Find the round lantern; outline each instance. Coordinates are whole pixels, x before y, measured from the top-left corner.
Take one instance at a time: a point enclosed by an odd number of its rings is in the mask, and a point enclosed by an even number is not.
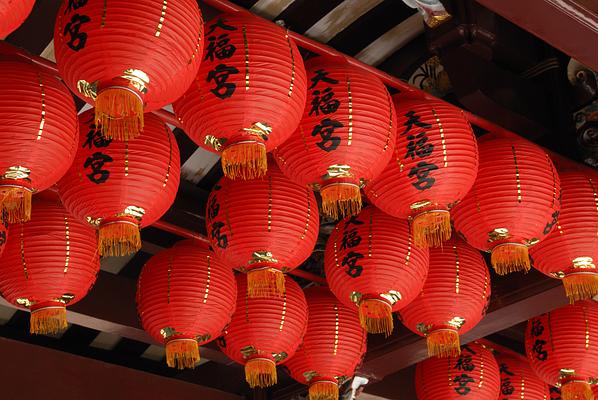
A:
[[[323,213],[334,219],[357,214],[361,208],[360,186],[379,175],[391,159],[396,139],[396,116],[390,95],[378,78],[351,65],[342,58],[316,57],[306,63],[308,79],[308,99],[299,127],[284,144],[278,147],[276,154],[278,164],[287,176],[298,183],[320,189]]]
[[[501,388],[499,400],[547,400],[550,395],[548,385],[536,376],[529,365],[528,361],[519,355],[509,355],[504,353],[500,353],[495,356],[499,366],[501,382]]]
[[[29,308],[31,312],[30,332],[37,334],[55,334],[67,329],[66,306],[80,301],[92,287],[100,267],[94,230],[74,219],[62,206],[57,198],[37,198],[32,201],[34,206],[31,221],[14,224],[9,227],[9,238],[0,265],[0,291],[5,299],[12,304]]]
[[[3,39],[20,26],[26,19],[30,13],[35,3],[35,0],[5,0],[0,3],[0,39]]]
[[[478,167],[478,156],[476,140],[471,127],[461,110],[442,102],[414,99],[403,99],[395,96],[398,131],[394,157],[380,176],[368,184],[364,189],[366,194],[372,203],[387,213],[399,218],[408,218],[412,221],[414,242],[419,247],[438,246],[451,237],[450,209],[462,199],[470,190],[475,180]]]
[[[429,358],[417,364],[415,376],[417,400],[461,400],[465,399],[480,400],[495,400],[499,398],[500,388],[500,374],[498,365],[491,351],[475,342],[462,347],[460,356],[446,359],[435,358]]]
[[[104,138],[96,127],[92,109],[79,116],[81,136],[78,152],[70,169],[58,185],[60,196],[66,208],[77,218],[99,228],[99,251],[101,256],[124,255],[135,252],[141,248],[140,227],[151,225],[165,213],[175,199],[180,177],[179,152],[176,140],[171,130],[157,117],[151,114],[145,115],[145,133],[132,142],[118,142]]]
[[[591,172],[571,171],[560,173],[561,187],[561,210],[555,230],[538,244],[530,249],[530,254],[533,259],[533,266],[547,275],[562,279],[567,295],[571,301],[591,298],[598,295],[598,270],[596,266],[598,259],[598,214],[597,201],[595,195],[598,184],[598,175]]]
[[[203,22],[196,0],[183,0],[171,2],[164,0],[88,0],[84,1],[64,1],[58,12],[54,34],[55,55],[60,73],[68,87],[82,99],[96,107],[95,119],[105,137],[126,140],[138,136],[144,128],[144,112],[153,111],[173,102],[187,90],[196,74],[200,65],[203,43]]]
[[[353,377],[355,369],[361,361],[366,349],[366,333],[360,326],[359,318],[354,309],[347,307],[337,300],[333,294],[325,287],[311,287],[305,290],[309,313],[307,331],[297,352],[285,364],[293,378],[299,382],[309,386],[309,399],[314,400],[337,400],[339,396],[339,386]]]
[[[251,388],[273,386],[277,381],[276,365],[294,354],[306,331],[308,314],[306,299],[299,285],[290,278],[286,278],[284,297],[258,298],[252,298],[248,296],[247,279],[244,274],[240,274],[236,276],[237,282],[237,295],[236,308],[229,326],[225,330],[223,335],[218,342],[221,349],[227,356],[238,363],[245,365],[245,371],[246,379]]]
[[[232,180],[225,177],[215,186],[210,195],[206,212],[206,221],[208,236],[216,253],[225,264],[247,274],[249,296],[281,296],[284,292],[284,273],[297,267],[310,256],[317,239],[319,228],[319,219],[317,203],[314,195],[308,188],[297,185],[286,178],[272,162],[264,178],[250,181]]]
[[[538,377],[550,385],[560,385],[563,400],[593,400],[591,384],[596,382],[592,379],[598,376],[598,345],[595,340],[598,336],[598,303],[592,300],[578,301],[573,305],[566,306],[529,320],[526,328],[525,341],[526,352],[532,368]]]
[[[65,173],[71,164],[77,149],[78,133],[75,104],[69,90],[55,76],[32,63],[14,60],[0,56],[0,148],[2,152],[0,159],[0,205],[8,211],[9,222],[16,223],[30,218],[32,193],[45,190],[57,182]]]
[[[331,290],[345,306],[359,309],[359,315],[362,326],[370,333],[385,333],[387,337],[392,333],[393,327],[392,313],[399,310],[411,302],[420,292],[425,282],[428,271],[428,250],[414,247],[408,221],[392,217],[371,206],[364,209],[356,216],[349,217],[339,222],[328,239],[325,255],[325,273]]]
[[[222,14],[206,24],[206,47],[201,67],[194,83],[181,99],[174,103],[175,112],[183,124],[185,130],[197,144],[211,151],[221,153],[222,167],[225,175],[230,178],[252,179],[263,176],[267,169],[267,153],[283,143],[296,129],[305,106],[307,81],[303,61],[298,49],[284,28],[247,13]]]
[[[192,368],[200,361],[199,345],[207,343],[217,338],[229,322],[234,311],[236,295],[236,283],[232,270],[218,261],[210,250],[202,248],[203,244],[190,240],[177,243],[173,248],[161,252],[151,258],[144,266],[138,281],[137,292],[137,307],[143,328],[158,342],[165,343],[167,363],[169,367]]]
[[[496,272],[501,275],[520,270],[527,271],[530,267],[528,248],[548,235],[557,222],[560,206],[560,187],[558,175],[549,156],[538,146],[527,140],[514,136],[506,138],[498,138],[484,135],[479,141],[479,153],[480,161],[479,170],[475,184],[467,196],[452,211],[455,229],[475,248],[491,252],[491,261]]]
[[[460,349],[459,335],[468,332],[480,322],[484,315],[491,295],[490,274],[483,258],[479,252],[458,238],[453,238],[444,243],[442,247],[430,249],[430,257],[428,277],[419,296],[400,311],[403,324],[412,331],[427,338],[428,352],[430,356],[446,357],[450,356],[454,357],[458,356]]]

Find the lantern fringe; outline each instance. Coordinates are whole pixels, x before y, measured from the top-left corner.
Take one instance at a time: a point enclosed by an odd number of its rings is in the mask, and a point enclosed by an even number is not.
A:
[[[362,208],[362,203],[359,186],[354,184],[342,183],[337,183],[333,184],[322,186],[320,193],[322,198],[322,211],[324,215],[335,220],[358,214]]]
[[[412,223],[413,235],[415,245],[421,248],[434,247],[438,247],[445,241],[449,240],[451,236],[451,228],[450,213],[447,211],[440,210],[438,211],[428,211],[415,216]]]
[[[574,381],[569,383],[564,384],[561,388],[561,396],[562,400],[594,400],[592,389],[589,383],[585,382],[578,381]]]
[[[98,251],[101,256],[124,256],[138,251],[141,247],[140,231],[138,226],[129,222],[120,222],[116,221],[105,225],[100,225],[98,243]]]
[[[263,388],[275,385],[277,382],[277,376],[276,365],[273,360],[262,358],[256,358],[248,360],[245,366],[245,372],[246,380],[251,388],[259,387]]]
[[[116,87],[103,90],[99,93],[95,102],[95,117],[96,123],[99,127],[103,136],[110,139],[114,139],[118,141],[127,141],[140,135],[144,127],[144,109],[142,100],[136,93],[129,89]]]
[[[387,303],[381,300],[375,299],[365,299],[359,303],[359,316],[362,327],[369,333],[375,334],[384,333],[386,338],[391,335],[394,327],[391,306]]]
[[[174,339],[167,342],[165,348],[167,363],[169,367],[178,369],[193,368],[199,363],[200,359],[199,346],[197,341],[193,339]]]
[[[338,384],[328,381],[319,381],[315,382],[309,386],[309,400],[338,400],[339,396],[339,389]]]
[[[252,141],[253,142],[241,142],[233,144],[227,147],[222,151],[221,162],[223,170],[225,176],[231,179],[236,179],[249,180],[264,177],[267,171],[267,154],[265,145],[261,143]]]
[[[9,223],[16,223],[29,221],[31,217],[31,213],[32,191],[26,188],[14,186],[5,186],[0,187],[0,191],[2,198],[1,204],[3,209],[7,211],[8,219],[7,217]]]
[[[247,284],[248,296],[253,298],[258,297],[283,297],[285,292],[285,276],[281,271],[271,268],[258,268],[260,269],[249,270],[247,273]]]
[[[507,243],[509,244],[502,244],[494,248],[491,253],[491,263],[496,273],[500,275],[505,275],[512,272],[528,272],[530,268],[530,262],[527,245],[517,244]]]
[[[583,273],[566,275],[562,280],[566,294],[572,304],[573,303],[580,300],[590,299],[598,295],[598,274],[592,273],[589,274]]]
[[[457,331],[449,329],[440,329],[429,333],[426,337],[428,352],[428,357],[435,356],[439,358],[456,357],[460,356],[460,339]]]
[[[30,333],[32,334],[55,335],[67,330],[68,325],[65,307],[53,306],[51,307],[46,307],[31,311],[30,320]]]

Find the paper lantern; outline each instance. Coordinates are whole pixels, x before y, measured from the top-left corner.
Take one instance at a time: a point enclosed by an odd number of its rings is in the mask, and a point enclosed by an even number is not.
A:
[[[51,198],[34,198],[31,221],[10,225],[7,244],[0,263],[0,292],[9,303],[31,309],[31,317],[30,332],[37,334],[56,334],[67,329],[66,306],[74,304],[81,300],[92,287],[100,268],[95,231],[71,217],[55,196]]]
[[[567,295],[571,301],[591,298],[598,295],[598,270],[596,266],[598,259],[598,209],[596,197],[596,185],[598,185],[598,176],[588,170],[587,172],[579,171],[561,172],[560,176],[562,193],[561,202],[561,211],[555,228],[545,239],[530,249],[530,254],[533,259],[533,266],[540,271],[550,276],[562,279]]]
[[[491,351],[481,345],[475,343],[471,343],[462,347],[460,356],[443,359],[432,357],[417,364],[415,381],[418,400],[461,400],[465,399],[480,400],[495,400],[499,398],[500,386],[500,374],[498,365]]]
[[[79,116],[81,136],[80,145],[73,164],[65,176],[58,184],[60,196],[67,210],[81,221],[86,221],[99,229],[99,255],[125,255],[141,249],[140,227],[149,226],[159,219],[168,209],[175,199],[180,177],[179,151],[176,140],[171,130],[157,117],[151,114],[146,115],[144,133],[132,142],[119,142],[104,138],[96,127],[92,109]]]
[[[203,45],[203,24],[200,11],[195,0],[168,1],[164,0],[87,0],[83,1],[64,1],[58,12],[54,33],[55,56],[60,73],[68,87],[82,99],[96,107],[95,119],[105,137],[121,140],[137,137],[144,129],[144,112],[154,111],[176,100],[188,89],[199,68]]]
[[[250,181],[232,180],[225,177],[214,187],[210,195],[206,212],[206,221],[208,236],[217,255],[225,264],[247,274],[250,296],[281,296],[284,292],[284,273],[297,267],[310,256],[317,239],[319,228],[319,219],[317,203],[311,190],[294,183],[286,178],[272,162],[264,178]]]
[[[145,264],[138,280],[137,293],[137,307],[143,328],[157,341],[166,345],[167,366],[181,369],[195,367],[200,359],[199,346],[216,339],[230,321],[234,310],[236,295],[236,283],[232,270],[217,260],[213,252],[205,248],[205,245],[191,240],[187,240],[178,243],[170,249],[161,252],[154,256]]]
[[[351,65],[343,58],[317,57],[306,62],[308,79],[308,100],[299,127],[284,144],[278,147],[275,153],[277,161],[284,174],[301,185],[309,185],[320,190],[322,198],[322,208],[325,215],[335,219],[357,214],[361,208],[360,186],[379,175],[392,157],[396,139],[396,116],[389,93],[378,78]]]
[[[16,60],[11,56],[0,56],[0,148],[2,152],[0,159],[0,204],[8,213],[9,222],[16,223],[30,218],[32,193],[42,191],[53,185],[65,174],[72,162],[77,149],[78,129],[75,105],[70,92],[55,76],[31,62]]]
[[[305,290],[309,313],[307,331],[301,345],[293,357],[286,361],[285,365],[294,379],[301,383],[309,385],[309,399],[314,400],[337,400],[339,396],[339,386],[353,377],[356,367],[361,361],[366,350],[366,332],[361,328],[358,316],[354,309],[344,306],[326,287],[311,287]]]
[[[531,319],[528,322],[525,335],[525,345],[527,356],[532,368],[538,377],[548,384],[561,386],[561,395],[563,400],[593,400],[592,389],[589,383],[596,383],[592,378],[598,377],[598,345],[595,340],[598,336],[598,303],[592,300],[583,300]]]
[[[224,175],[232,179],[251,179],[263,176],[268,168],[266,154],[284,142],[296,129],[305,107],[307,80],[302,58],[297,47],[283,28],[248,13],[220,14],[207,24],[206,39],[207,43],[201,67],[194,83],[181,99],[174,103],[174,111],[182,122],[186,132],[199,145],[211,151],[220,153]]]
[[[344,305],[353,309],[357,307],[362,326],[370,333],[385,333],[387,337],[393,332],[393,313],[401,309],[411,302],[421,291],[427,276],[429,259],[428,250],[413,246],[408,220],[394,218],[371,206],[363,209],[357,216],[349,217],[339,222],[328,239],[325,255],[325,273],[331,290]]]
[[[0,3],[0,39],[3,39],[20,26],[26,19],[30,13],[35,3],[35,0],[5,0]]]
[[[500,395],[497,400],[546,400],[550,398],[549,388],[548,385],[535,375],[526,359],[518,355],[512,355],[504,353],[500,353],[495,355],[497,361],[500,369],[501,385]]]
[[[548,235],[557,222],[560,206],[560,187],[558,175],[549,156],[538,146],[524,139],[514,136],[506,138],[498,138],[490,136],[483,136],[478,142],[480,159],[479,170],[476,181],[471,191],[452,211],[455,229],[475,248],[491,252],[491,261],[496,272],[501,275],[516,271],[527,271],[530,267],[528,247],[534,245]]]
[[[290,278],[285,277],[285,293],[283,297],[269,297],[253,298],[248,295],[247,280],[245,274],[236,275],[237,282],[237,297],[236,308],[230,324],[218,342],[221,349],[227,356],[238,363],[245,365],[245,371],[246,379],[251,388],[273,386],[277,381],[276,365],[294,354],[305,333],[308,315],[306,299],[299,285]]]

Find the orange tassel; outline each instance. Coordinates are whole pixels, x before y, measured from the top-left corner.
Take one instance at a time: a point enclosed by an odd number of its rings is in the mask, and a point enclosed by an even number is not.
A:
[[[362,327],[369,333],[377,334],[380,333],[384,333],[386,338],[391,335],[394,327],[392,313],[392,307],[384,301],[377,299],[365,299],[360,302],[359,307],[359,316]]]
[[[249,297],[283,297],[285,292],[285,276],[281,271],[271,268],[259,268],[247,271],[247,279],[248,293]]]
[[[491,263],[496,273],[500,275],[505,275],[512,272],[528,272],[530,268],[530,262],[527,245],[514,243],[507,243],[505,244],[501,244],[495,247],[491,252]]]
[[[567,295],[571,304],[579,300],[590,299],[598,295],[598,273],[573,273],[565,276],[562,280]]]
[[[585,382],[578,381],[574,381],[569,383],[564,384],[561,388],[561,396],[562,400],[594,400],[592,389],[589,383]]]
[[[138,225],[132,222],[126,221],[115,221],[100,226],[99,230],[98,247],[98,251],[101,256],[122,256],[134,253],[141,249],[141,244],[140,233]]]
[[[127,141],[140,135],[143,130],[144,124],[144,109],[143,102],[139,95],[132,90],[122,87],[112,87],[101,91],[98,95],[95,104],[95,117],[96,123],[99,127],[103,136],[120,141]]]
[[[7,185],[0,187],[1,207],[8,212],[8,222],[13,223],[26,222],[30,220],[31,216],[31,211],[32,191],[24,187]]]
[[[66,308],[59,306],[50,306],[31,311],[30,320],[30,333],[32,334],[55,335],[65,331],[67,329],[68,325],[66,314]]]
[[[269,359],[261,358],[255,358],[248,361],[245,366],[245,370],[246,380],[251,388],[259,387],[263,388],[275,385],[277,382],[277,374],[275,362]]]
[[[265,145],[261,143],[252,141],[246,142],[239,142],[224,148],[221,158],[221,162],[223,170],[225,176],[231,179],[236,179],[249,180],[263,177],[267,171],[267,154]]]
[[[333,183],[322,187],[320,192],[322,199],[322,211],[324,215],[335,220],[349,216],[358,214],[361,210],[362,204],[359,186],[349,183]]]
[[[182,369],[189,368],[195,368],[200,360],[199,346],[196,340],[192,339],[174,339],[167,342],[165,351],[166,353],[167,365],[172,368]]]
[[[319,381],[309,385],[309,400],[338,400],[339,396],[339,388],[337,383],[329,381]]]
[[[422,248],[433,247],[438,247],[445,241],[449,240],[451,236],[451,226],[450,215],[449,211],[439,210],[427,211],[415,216],[412,222],[413,236],[415,245]]]
[[[441,329],[430,332],[426,337],[427,341],[428,357],[435,356],[439,358],[453,357],[457,357],[461,354],[460,347],[460,340],[458,332],[450,329]]]

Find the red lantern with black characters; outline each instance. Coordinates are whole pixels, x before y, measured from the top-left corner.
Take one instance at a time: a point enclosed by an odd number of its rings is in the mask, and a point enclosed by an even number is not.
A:
[[[401,309],[411,302],[421,291],[427,276],[429,259],[428,250],[413,246],[408,220],[394,218],[371,206],[363,209],[357,216],[349,217],[339,222],[328,239],[325,255],[325,273],[331,290],[344,305],[353,309],[357,306],[362,327],[370,333],[383,333],[387,336],[391,334],[393,329],[393,320],[392,313]]]
[[[549,386],[543,381],[535,375],[526,359],[519,355],[512,355],[504,353],[494,354],[500,368],[501,386],[501,391],[498,400],[545,400],[550,397]]]
[[[593,400],[591,383],[595,385],[594,377],[598,376],[598,345],[595,340],[598,336],[598,302],[591,300],[583,300],[528,320],[525,336],[525,346],[528,359],[535,374],[549,385],[561,385],[561,395],[563,400]]]
[[[237,283],[237,297],[236,308],[231,321],[218,343],[222,351],[230,358],[238,363],[245,365],[245,371],[246,379],[251,388],[273,386],[277,381],[276,365],[293,355],[297,349],[306,331],[308,314],[306,300],[302,290],[292,279],[285,276],[285,294],[281,297],[268,297],[253,298],[248,295],[247,276],[239,273],[236,277]]]
[[[137,289],[137,307],[143,328],[157,341],[166,345],[166,357],[168,366],[181,369],[195,367],[200,360],[199,345],[205,344],[217,338],[231,319],[234,309],[237,292],[235,279],[232,270],[217,260],[213,252],[205,248],[204,244],[189,239],[178,243],[170,249],[161,252],[151,258],[145,265],[139,277]]]
[[[91,288],[95,281],[100,266],[94,230],[73,218],[61,204],[55,195],[41,195],[33,200],[33,208],[31,221],[14,224],[9,226],[9,239],[0,263],[0,291],[5,299],[12,304],[31,309],[30,332],[37,334],[56,334],[67,329],[66,306],[71,305],[81,300]]]
[[[3,39],[20,26],[26,20],[32,9],[35,3],[35,0],[5,0],[0,3],[0,39]]]
[[[207,24],[206,33],[207,46],[199,72],[194,83],[182,98],[174,103],[174,109],[189,136],[199,145],[209,150],[221,153],[222,168],[226,177],[233,179],[251,179],[264,176],[267,169],[267,154],[287,139],[297,127],[305,107],[307,80],[302,58],[297,47],[283,28],[248,13],[221,14]]]
[[[353,377],[356,368],[366,351],[366,332],[361,328],[359,319],[355,309],[344,306],[326,287],[311,287],[305,290],[309,313],[307,330],[302,343],[296,353],[284,364],[288,369],[292,377],[299,382],[309,386],[309,398],[320,400],[337,400],[339,396],[339,386]]]
[[[306,62],[309,83],[307,104],[298,129],[275,152],[277,161],[284,174],[301,185],[310,185],[321,190],[323,214],[335,219],[359,213],[361,206],[360,186],[379,175],[391,159],[396,139],[396,116],[390,95],[383,84],[378,78],[351,65],[343,58],[317,57]]]
[[[79,149],[71,168],[58,184],[60,196],[67,210],[82,222],[87,222],[99,229],[99,252],[101,256],[124,255],[135,252],[141,248],[139,228],[153,224],[166,212],[175,199],[180,177],[179,152],[176,140],[170,128],[156,116],[149,114],[145,116],[145,129],[142,135],[132,142],[120,142],[104,138],[96,126],[92,109],[79,116],[81,135]]]
[[[168,1],[164,0],[88,0],[84,1],[64,1],[58,12],[54,33],[55,54],[60,73],[68,87],[83,100],[95,106],[95,119],[104,137],[125,140],[137,137],[144,129],[144,112],[151,112],[171,103],[178,98],[188,89],[199,68],[203,45],[203,24],[201,13],[195,0]]]
[[[470,192],[452,211],[455,230],[462,234],[470,245],[480,250],[491,252],[491,261],[496,272],[501,275],[516,271],[527,271],[530,267],[528,247],[534,245],[548,235],[557,223],[560,207],[560,188],[559,177],[549,156],[538,146],[517,136],[499,137],[488,135],[482,137],[478,142],[479,146],[480,164],[476,181]]]

